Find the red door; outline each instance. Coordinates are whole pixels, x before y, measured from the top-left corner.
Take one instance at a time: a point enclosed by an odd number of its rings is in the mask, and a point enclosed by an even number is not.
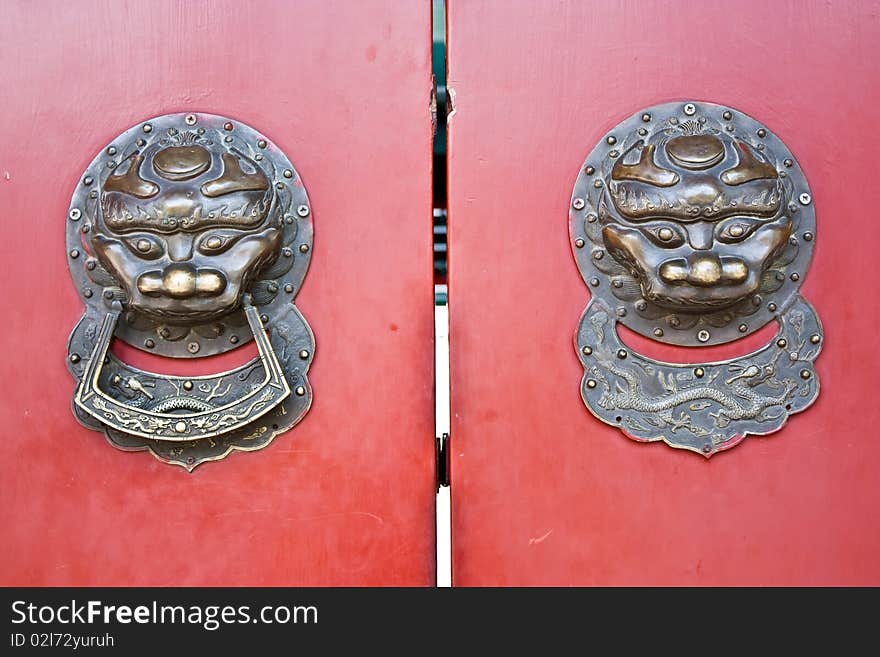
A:
[[[431,240],[430,12],[427,3],[341,2],[327,3],[151,2],[5,3],[0,11],[0,78],[6,93],[0,116],[0,204],[8,221],[2,248],[6,279],[0,309],[5,325],[0,342],[3,357],[0,513],[5,550],[0,579],[6,585],[428,585],[434,581],[432,343],[432,263]],[[309,373],[314,403],[302,422],[259,452],[234,454],[189,472],[139,453],[123,453],[77,423],[70,409],[74,384],[65,367],[67,337],[83,309],[67,271],[64,226],[71,195],[86,165],[115,135],[147,118],[174,112],[207,112],[233,117],[264,132],[294,163],[307,188],[313,212],[315,237],[309,274],[296,301],[315,333],[317,348]]]
[[[690,4],[670,1],[511,3],[454,0],[449,3],[449,89],[455,105],[449,126],[449,210],[452,409],[453,581],[458,585],[723,584],[880,584],[877,472],[880,468],[880,449],[874,435],[880,419],[876,396],[880,356],[876,334],[880,313],[872,273],[880,244],[870,204],[876,185],[874,135],[880,112],[880,6],[875,2],[740,2]],[[772,436],[754,437],[711,459],[656,443],[637,443],[591,416],[578,390],[583,370],[571,341],[590,294],[574,262],[567,224],[573,186],[586,154],[619,122],[649,105],[689,100],[726,104],[762,121],[794,152],[810,183],[817,216],[817,235],[812,264],[801,291],[817,310],[826,330],[823,351],[816,364],[822,390],[817,402]],[[702,351],[709,360],[735,355],[734,344]],[[660,346],[651,355],[674,360],[684,352]]]

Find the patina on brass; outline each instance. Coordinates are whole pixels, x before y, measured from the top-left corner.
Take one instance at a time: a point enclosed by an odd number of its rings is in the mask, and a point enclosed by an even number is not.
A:
[[[621,427],[628,436],[645,441],[659,440],[708,455],[732,447],[748,434],[767,434],[780,428],[790,414],[803,410],[814,401],[820,388],[812,365],[821,348],[822,330],[814,310],[797,293],[811,258],[815,232],[815,215],[806,179],[786,146],[763,125],[736,110],[708,103],[671,103],[644,109],[618,125],[591,151],[576,181],[570,213],[570,233],[577,264],[593,295],[576,336],[578,353],[585,369],[581,393],[589,409],[606,423]],[[664,364],[638,355],[620,341],[615,327],[618,322],[651,339],[678,345],[701,346],[729,342],[752,333],[774,319],[781,331],[771,344],[751,354],[725,362],[690,365]]]
[[[274,436],[295,424],[309,408],[312,393],[305,376],[315,348],[311,330],[292,302],[308,268],[312,235],[311,214],[305,190],[288,159],[262,136],[244,124],[211,114],[163,115],[125,131],[91,163],[75,191],[66,221],[70,270],[87,309],[70,338],[67,363],[78,384],[74,397],[76,416],[88,427],[105,431],[111,443],[126,450],[149,450],[161,459],[191,469],[203,461],[219,459],[234,450],[255,450],[268,444]],[[182,377],[143,371],[124,363],[108,349],[114,337],[145,351],[167,356],[190,358],[222,353],[255,338],[260,356],[235,370],[208,376]]]

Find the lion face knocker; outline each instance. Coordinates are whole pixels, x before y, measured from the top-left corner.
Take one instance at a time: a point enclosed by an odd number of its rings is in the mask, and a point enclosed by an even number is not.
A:
[[[233,450],[257,450],[294,424],[308,411],[312,394],[305,375],[314,353],[314,335],[292,302],[308,268],[312,236],[311,213],[304,186],[287,158],[266,139],[242,123],[209,114],[165,115],[129,129],[93,160],[76,188],[67,220],[68,265],[86,308],[69,341],[68,366],[77,381],[73,410],[84,425],[105,432],[112,445],[128,450],[149,450],[160,459],[192,469],[203,461],[221,459]],[[216,375],[184,377],[145,372],[124,363],[108,349],[113,336],[140,349],[166,356],[192,358],[222,353],[254,339],[260,355],[242,367]]]
[[[816,399],[820,387],[812,364],[820,351],[823,333],[816,312],[797,293],[810,261],[815,237],[815,215],[805,177],[785,145],[764,127],[741,112],[709,103],[669,103],[640,112],[615,127],[589,155],[576,181],[570,215],[570,232],[577,264],[593,295],[582,318],[575,341],[583,367],[582,396],[588,408],[604,422],[621,428],[628,436],[641,441],[662,441],[709,456],[738,444],[747,434],[767,434],[779,429],[790,414],[804,410]],[[618,323],[657,341],[686,346],[722,344],[750,334],[775,319],[779,325],[779,335],[758,351],[729,361],[692,365],[665,364],[639,355],[622,343],[615,328]]]

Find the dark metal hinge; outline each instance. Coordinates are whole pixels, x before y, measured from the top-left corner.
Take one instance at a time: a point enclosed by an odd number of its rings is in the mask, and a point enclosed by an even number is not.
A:
[[[441,436],[436,438],[436,462],[437,488],[450,485],[449,474],[449,434],[445,433]]]

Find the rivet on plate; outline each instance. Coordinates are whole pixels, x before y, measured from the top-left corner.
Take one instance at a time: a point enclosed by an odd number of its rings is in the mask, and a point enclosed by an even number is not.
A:
[[[311,353],[307,350],[301,350],[299,353],[299,357],[304,360],[308,359]]]
[[[292,284],[286,284],[284,287],[285,292],[290,293],[292,293],[294,289]]]
[[[706,342],[710,339],[711,335],[706,329],[698,331],[697,336],[698,341],[702,342]]]
[[[665,334],[664,333],[663,329],[658,327],[653,330],[653,334],[657,337],[661,337]]]
[[[283,175],[284,177],[289,179],[293,177],[293,173],[291,169],[288,169],[284,170]]]
[[[295,394],[298,396],[302,396],[304,395],[306,391],[304,387],[303,386],[299,386],[295,388]]]
[[[593,389],[596,387],[597,383],[594,379],[588,379],[586,383],[586,385],[589,389]]]
[[[589,176],[594,174],[595,170],[593,166],[588,166],[584,168],[584,172]]]
[[[728,110],[725,110],[722,114],[722,118],[725,120],[731,120],[732,116],[732,112]]]
[[[707,443],[703,445],[702,449],[703,453],[709,453],[713,450],[710,444]]]
[[[738,327],[739,332],[744,333],[748,330],[748,326],[745,324],[740,324]]]
[[[798,198],[799,202],[803,205],[809,205],[811,202],[811,196],[807,193],[801,193]]]
[[[186,380],[183,384],[183,388],[188,391],[193,389],[193,382]]]
[[[585,244],[585,241],[581,238],[579,238],[575,240],[575,246],[578,248],[583,248]]]
[[[777,310],[777,304],[773,302],[770,302],[767,307],[769,311],[774,312]]]
[[[93,177],[91,176],[85,176],[82,181],[85,186],[90,186],[93,182]]]
[[[784,166],[788,168],[792,167],[793,165],[793,160],[789,159],[785,159],[783,162]]]
[[[151,124],[147,123],[148,124],[144,124],[142,128],[143,132],[147,133],[151,132],[153,128]]]
[[[763,128],[759,128],[756,132],[756,133],[759,138],[763,138],[766,137],[767,131]]]
[[[644,113],[641,118],[643,122],[650,122],[652,117],[651,118],[651,114],[647,113]]]
[[[80,254],[79,250],[75,249],[74,249],[70,251],[70,257],[74,259],[78,258]]]
[[[263,313],[260,317],[261,322],[265,324],[266,323],[270,320],[269,319],[268,315],[264,314]]]
[[[185,116],[184,120],[187,125],[194,125],[197,121],[197,117],[193,114],[189,114]]]
[[[116,154],[117,153],[117,149],[113,146],[109,146],[106,150],[106,154],[110,156],[112,156]]]
[[[821,336],[817,334],[813,334],[810,338],[810,342],[813,344],[818,344],[821,340]]]
[[[691,116],[695,114],[696,112],[696,107],[693,103],[689,103],[684,106],[683,110],[686,115]]]
[[[150,339],[146,339],[144,343],[144,346],[148,348],[152,348],[156,345],[155,344],[154,340]]]
[[[297,209],[297,214],[301,217],[305,217],[309,215],[310,210],[308,206],[306,205],[300,205]]]
[[[804,369],[800,371],[800,377],[805,380],[809,379],[811,377],[811,373],[808,369]]]
[[[808,242],[812,241],[814,237],[813,233],[809,232],[805,232],[803,235],[803,239]]]
[[[227,131],[231,131],[235,128],[234,127],[233,123],[229,122],[226,122],[223,127],[225,128],[223,129]]]
[[[628,355],[628,352],[624,349],[619,349],[616,354],[619,359],[626,359]]]
[[[226,135],[228,136],[224,137],[224,142],[229,143],[230,143],[233,141],[233,137],[230,135]]]
[[[74,221],[78,221],[81,217],[81,212],[78,208],[74,208],[69,211],[69,218]]]
[[[613,135],[609,135],[606,140],[607,144],[612,145],[616,144],[617,140]]]
[[[585,355],[590,355],[594,352],[590,346],[584,346],[582,349],[582,353]]]
[[[299,251],[302,253],[307,253],[309,250],[309,245],[307,244],[301,244],[299,247]]]
[[[589,282],[591,286],[596,287],[598,287],[600,283],[599,279],[596,277],[592,277]]]
[[[200,349],[200,345],[198,342],[192,341],[194,342],[189,342],[187,345],[187,350],[191,353],[197,353]]]
[[[90,288],[86,288],[83,292],[84,297],[89,298],[93,297],[93,292]]]
[[[800,277],[798,273],[796,272],[795,272],[790,275],[790,279],[795,282],[799,280]]]
[[[787,340],[783,338],[779,338],[776,343],[779,348],[785,348],[787,345]]]
[[[178,433],[183,433],[185,432],[187,428],[187,424],[183,421],[178,421],[174,426],[174,430]]]
[[[80,361],[80,357],[77,353],[72,353],[69,357],[70,362],[71,362],[75,364],[79,362]]]
[[[239,341],[239,337],[236,335],[231,335],[229,339],[230,343],[235,344],[237,344]]]
[[[572,203],[572,207],[577,210],[581,210],[585,207],[585,203],[583,198],[578,197],[574,199]]]
[[[705,374],[705,370],[701,367],[697,367],[694,371],[694,375],[698,378],[702,378]]]
[[[263,139],[259,139],[257,143],[258,147],[262,149],[267,147],[267,141]]]

